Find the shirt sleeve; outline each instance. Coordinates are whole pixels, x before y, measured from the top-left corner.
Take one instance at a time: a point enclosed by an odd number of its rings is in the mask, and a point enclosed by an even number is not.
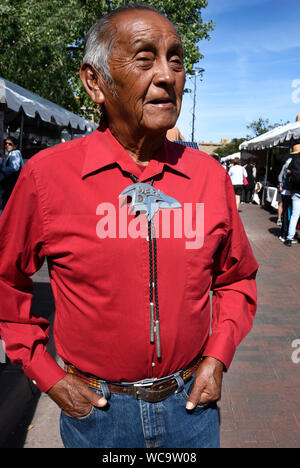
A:
[[[30,163],[27,163],[24,167],[11,196],[0,218],[0,298],[0,335],[4,342],[7,355],[13,364],[21,365],[26,375],[35,382],[40,389],[46,392],[58,381],[65,376],[65,373],[47,351],[46,347],[49,337],[49,322],[43,318],[32,314],[31,309],[33,294],[33,283],[30,277],[42,267],[47,249],[47,245],[43,222],[41,203],[36,186],[35,175]]]
[[[8,165],[4,164],[2,168],[2,171],[5,176],[7,176],[19,171],[22,167],[22,158],[21,154],[19,150],[14,150],[16,151],[12,151],[8,157]]]
[[[229,368],[237,347],[251,329],[256,311],[257,300],[256,276],[258,265],[253,255],[252,250],[236,207],[234,192],[230,180],[226,177],[226,188],[229,218],[229,227],[226,238],[216,255],[212,288],[213,292],[212,309],[212,332],[207,343],[203,354],[217,359],[225,365],[226,370]]]

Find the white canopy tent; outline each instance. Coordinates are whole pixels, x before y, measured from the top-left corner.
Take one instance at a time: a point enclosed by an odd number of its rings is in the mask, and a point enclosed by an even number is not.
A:
[[[18,131],[20,135],[19,143],[22,150],[22,144],[24,129],[33,128],[37,129],[45,135],[49,134],[54,134],[59,135],[62,130],[66,128],[72,139],[75,134],[83,134],[93,132],[98,127],[94,123],[79,116],[50,101],[49,101],[34,93],[18,85],[0,77],[0,145],[2,149],[1,141],[4,139],[4,128],[5,126]]]
[[[277,209],[278,205],[277,187],[268,186],[268,168],[271,155],[272,149],[281,145],[288,148],[293,146],[300,138],[300,122],[298,116],[297,117],[296,122],[280,126],[270,131],[256,137],[248,141],[244,141],[239,147],[242,153],[246,150],[259,151],[266,150],[266,161],[263,192],[262,201],[262,206],[266,201],[270,202],[273,208]]]
[[[240,150],[260,150],[269,149],[277,146],[281,144],[288,146],[293,143],[293,141],[300,139],[300,121],[299,121],[282,126],[280,126],[270,131],[252,139],[248,141],[244,141],[239,147]]]
[[[77,131],[87,132],[97,127],[93,123],[75,114],[52,102],[47,100],[32,92],[27,90],[24,88],[0,77],[0,104],[6,104],[7,108],[8,109],[17,113],[22,109],[23,109],[25,115],[31,118],[35,118],[37,113],[42,121],[55,124],[60,127],[69,127]]]
[[[240,160],[241,156],[241,153],[239,152],[226,156],[222,157],[220,161],[221,163],[225,162],[229,160],[234,160],[232,159],[239,158]]]

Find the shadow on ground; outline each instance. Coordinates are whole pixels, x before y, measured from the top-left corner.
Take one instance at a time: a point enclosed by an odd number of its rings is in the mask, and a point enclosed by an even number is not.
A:
[[[0,368],[0,448],[19,448],[23,447],[26,440],[27,432],[35,412],[41,393],[36,387],[25,375],[19,366],[13,366],[9,361],[4,365],[3,363]],[[51,328],[50,339],[47,347],[50,354],[54,357],[56,354],[52,331],[54,314],[54,300],[50,284],[47,282],[34,282],[34,296],[31,310],[32,314],[45,318],[50,321]]]

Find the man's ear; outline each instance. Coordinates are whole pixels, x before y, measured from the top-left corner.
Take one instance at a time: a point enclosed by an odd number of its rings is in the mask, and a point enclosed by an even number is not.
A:
[[[79,74],[81,80],[84,86],[87,93],[95,104],[104,104],[105,98],[102,88],[104,84],[100,74],[96,72],[96,70],[90,65],[86,63],[83,63],[80,69]]]

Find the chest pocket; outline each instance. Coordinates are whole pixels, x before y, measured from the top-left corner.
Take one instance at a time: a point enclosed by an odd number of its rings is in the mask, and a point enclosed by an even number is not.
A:
[[[215,261],[215,256],[220,244],[221,236],[217,235],[213,235],[209,236],[205,236],[204,238],[202,247],[195,249],[186,249],[185,254],[186,282],[186,296],[187,298],[199,300],[209,293],[212,283]]]

